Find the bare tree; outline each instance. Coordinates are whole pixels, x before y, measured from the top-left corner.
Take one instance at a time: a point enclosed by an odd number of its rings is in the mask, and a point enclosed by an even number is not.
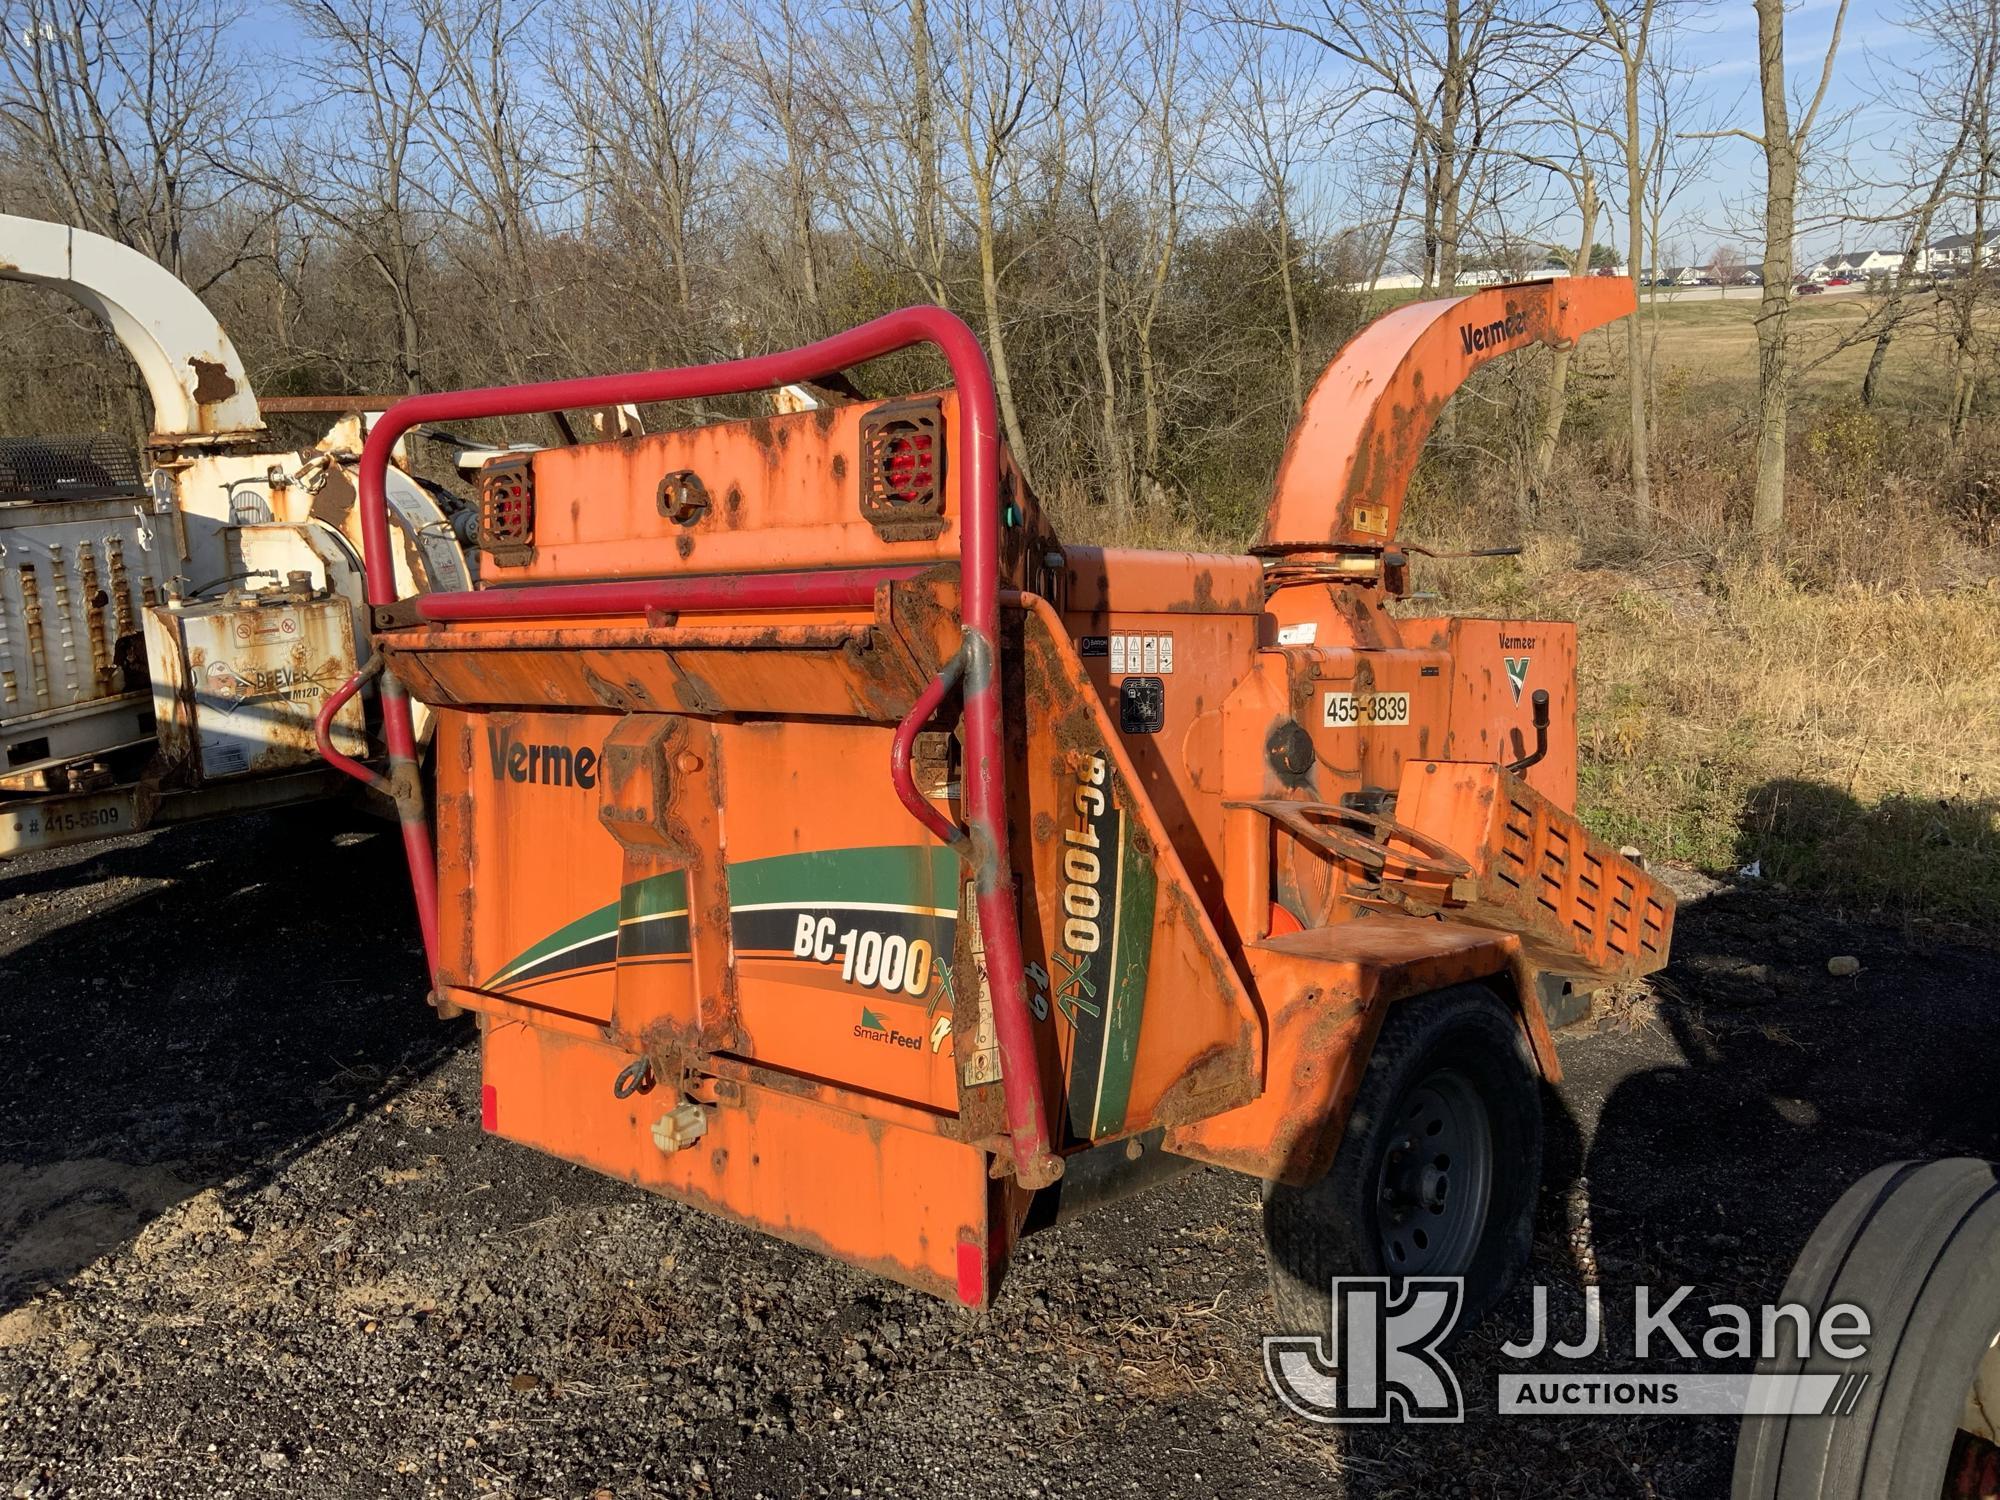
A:
[[[839,179],[830,207],[839,222],[879,260],[915,282],[922,295],[942,306],[950,303],[943,181],[943,142],[939,111],[939,52],[928,0],[853,0],[839,15],[827,41],[832,77],[849,82],[840,107],[827,112],[829,168]]]
[[[542,0],[418,0],[416,14],[434,70],[420,124],[440,169],[442,204],[469,234],[460,247],[466,267],[484,285],[486,323],[503,331],[493,342],[507,376],[517,382],[530,376],[551,323],[538,299],[533,265],[538,212],[548,187],[546,119],[527,80],[531,58],[527,40]]]
[[[1728,131],[1757,145],[1764,158],[1762,297],[1757,323],[1759,351],[1759,413],[1752,528],[1758,536],[1775,536],[1784,523],[1788,421],[1793,372],[1787,320],[1793,296],[1798,202],[1803,160],[1831,82],[1849,0],[1839,0],[1815,89],[1798,120],[1793,123],[1785,54],[1785,0],[1756,0],[1762,132]]]
[[[1001,245],[1002,198],[1019,167],[1024,142],[1047,118],[1060,91],[1061,55],[1048,44],[1056,29],[1040,5],[1029,3],[1005,7],[996,17],[976,0],[950,0],[946,30],[948,61],[937,95],[950,116],[960,150],[956,166],[963,177],[966,195],[955,204],[973,237],[985,334],[1004,431],[1016,462],[1028,477],[1028,453],[1013,382],[1002,290],[1010,257]]]
[[[1602,203],[1598,165],[1593,155],[1600,130],[1593,117],[1596,111],[1572,98],[1567,89],[1558,89],[1559,108],[1550,128],[1559,136],[1567,135],[1567,151],[1559,156],[1524,155],[1524,160],[1553,174],[1566,185],[1577,223],[1576,250],[1567,257],[1570,275],[1589,275]],[[1573,345],[1565,342],[1552,350],[1545,393],[1530,466],[1532,484],[1538,490],[1547,484],[1567,410],[1567,390]]]
[[[2000,76],[2000,4],[1993,0],[1952,0],[1927,19],[1928,34],[1946,58],[1955,58],[1964,80],[1955,109],[1963,118],[1963,143],[1946,186],[1951,216],[1969,229],[1967,262],[1962,274],[1947,283],[1939,296],[1951,342],[1953,375],[1948,428],[1955,446],[1965,437],[1979,383],[1979,354],[1989,339],[1982,308],[1993,275],[1986,261],[1996,184],[2000,177],[2000,136],[1995,119],[1996,76]]]
[[[1662,0],[1640,0],[1629,8],[1607,0],[1593,0],[1600,25],[1601,44],[1616,63],[1619,106],[1615,138],[1623,170],[1628,273],[1638,277],[1647,263],[1646,210],[1652,166],[1658,151],[1658,131],[1649,136],[1644,97],[1649,68],[1654,61],[1655,27],[1663,19]],[[1648,352],[1637,317],[1626,320],[1625,339],[1630,411],[1629,464],[1633,518],[1642,529],[1650,525],[1652,517],[1650,446],[1650,377]]]
[[[719,37],[703,4],[661,0],[593,0],[576,6],[551,68],[568,130],[580,146],[592,214],[601,215],[629,265],[641,270],[620,278],[629,296],[666,330],[669,352],[682,359],[713,355],[703,336],[708,310],[696,306],[696,272],[709,255],[703,234],[709,195],[716,190],[721,154],[729,133],[730,101],[712,57]],[[496,182],[513,170],[504,164],[513,151],[503,137],[495,140]],[[621,100],[620,108],[605,108],[607,99]],[[511,230],[496,222],[503,239]]]
[[[1191,204],[1189,195],[1198,180],[1193,164],[1203,154],[1214,117],[1214,101],[1199,50],[1194,46],[1188,0],[1152,0],[1138,9],[1136,43],[1141,66],[1125,79],[1134,104],[1146,170],[1145,213],[1146,237],[1145,278],[1131,314],[1136,345],[1142,427],[1139,469],[1156,494],[1162,491],[1161,444],[1164,424],[1162,378],[1155,337]]]
[[[1352,69],[1354,87],[1381,104],[1381,113],[1411,132],[1413,171],[1422,187],[1424,287],[1448,290],[1457,283],[1471,188],[1484,151],[1492,149],[1512,112],[1562,66],[1575,50],[1549,47],[1550,31],[1515,9],[1515,0],[1322,0],[1312,9],[1231,12],[1238,22],[1294,31],[1316,42]]]
[[[1067,154],[1066,170],[1079,201],[1090,276],[1089,316],[1095,379],[1097,468],[1116,534],[1122,534],[1133,513],[1133,461],[1123,414],[1125,384],[1118,352],[1124,322],[1122,269],[1118,263],[1119,205],[1133,145],[1134,126],[1123,81],[1135,44],[1135,34],[1124,18],[1095,3],[1075,7],[1061,36],[1066,57],[1066,108],[1059,116]]]
[[[423,390],[424,330],[417,283],[434,233],[435,217],[426,211],[425,152],[418,125],[427,106],[428,31],[409,22],[402,8],[385,0],[291,0],[291,10],[315,44],[301,71],[315,86],[319,106],[307,115],[308,124],[266,180],[274,192],[289,184],[297,210],[327,225],[344,227],[385,288],[394,310],[395,368],[405,392]]]
[[[1308,168],[1339,121],[1341,98],[1319,91],[1312,76],[1312,57],[1299,47],[1294,33],[1242,28],[1236,78],[1228,99],[1230,126],[1221,147],[1252,185],[1259,199],[1255,221],[1264,235],[1278,282],[1284,311],[1286,367],[1294,416],[1303,407],[1307,384],[1303,323],[1298,282],[1301,262],[1317,227],[1302,201],[1312,188]]]
[[[1644,196],[1641,208],[1644,231],[1637,241],[1641,258],[1635,274],[1648,264],[1655,270],[1645,294],[1643,337],[1638,340],[1638,360],[1632,378],[1644,387],[1634,405],[1644,430],[1641,438],[1650,454],[1657,411],[1657,353],[1662,331],[1660,282],[1669,263],[1688,259],[1685,242],[1668,236],[1671,220],[1686,191],[1709,180],[1709,170],[1718,146],[1717,132],[1706,127],[1714,122],[1691,118],[1700,106],[1697,68],[1676,56],[1674,29],[1657,25],[1648,52],[1643,81],[1644,131],[1648,149],[1643,166]],[[1633,318],[1631,332],[1636,333],[1643,319]],[[1639,520],[1643,528],[1652,513],[1650,509]]]
[[[0,0],[0,141],[33,171],[50,210],[67,221],[139,249],[183,279],[190,279],[190,228],[219,206],[234,183],[262,104],[255,77],[239,60],[230,30],[235,14],[220,0]],[[240,223],[241,239],[196,281],[202,286],[250,256],[264,226],[261,218]]]
[[[771,0],[761,4],[738,0],[727,55],[744,82],[742,107],[757,137],[768,144],[776,165],[787,243],[784,263],[803,314],[794,324],[815,334],[822,332],[819,231],[827,116],[833,107],[826,88],[831,79],[821,37],[807,25],[796,0]]]

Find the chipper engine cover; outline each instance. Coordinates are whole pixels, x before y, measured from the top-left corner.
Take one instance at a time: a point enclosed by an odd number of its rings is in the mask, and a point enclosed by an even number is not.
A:
[[[1400,311],[1365,333],[1324,376],[1292,441],[1261,546],[1245,557],[1118,551],[1059,542],[999,443],[985,358],[963,324],[938,308],[910,309],[798,352],[691,370],[412,398],[375,427],[361,468],[376,642],[386,657],[385,722],[438,1008],[480,1017],[486,1129],[970,1305],[992,1299],[1014,1243],[1030,1224],[1190,1161],[1211,1161],[1304,1189],[1329,1170],[1385,1011],[1455,985],[1479,984],[1541,1072],[1555,1073],[1549,1010],[1568,994],[1664,963],[1673,903],[1641,870],[1590,840],[1575,821],[1574,636],[1568,624],[1411,618],[1392,609],[1408,565],[1393,543],[1404,484],[1438,404],[1484,358],[1605,322],[1631,307],[1629,283],[1589,280],[1504,288]],[[388,447],[415,422],[753,391],[821,376],[920,342],[938,345],[952,368],[948,390],[499,458],[483,474],[481,588],[394,602],[379,479]],[[435,824],[419,789],[405,692],[435,711]]]

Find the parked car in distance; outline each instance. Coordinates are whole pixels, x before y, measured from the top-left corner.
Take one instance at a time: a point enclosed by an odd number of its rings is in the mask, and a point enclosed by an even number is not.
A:
[[[1810,280],[1806,280],[1798,283],[1795,288],[1796,294],[1802,296],[1823,294],[1825,288],[1818,283]]]

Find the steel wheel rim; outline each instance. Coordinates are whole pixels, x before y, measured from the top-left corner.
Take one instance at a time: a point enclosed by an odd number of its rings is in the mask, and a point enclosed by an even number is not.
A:
[[[1483,1234],[1491,1197],[1494,1145],[1490,1111],[1471,1081],[1453,1068],[1441,1068],[1427,1075],[1403,1096],[1393,1119],[1376,1186],[1377,1239],[1383,1267],[1390,1275],[1465,1274]]]

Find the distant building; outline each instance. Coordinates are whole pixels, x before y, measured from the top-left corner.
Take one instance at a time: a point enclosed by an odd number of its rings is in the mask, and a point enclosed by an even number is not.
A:
[[[1962,270],[1972,265],[1975,237],[1972,233],[1958,233],[1932,241],[1927,248],[1927,271]],[[1991,261],[2000,245],[2000,228],[1987,230],[1981,237],[1980,262]]]
[[[1463,270],[1459,273],[1453,291],[1458,294],[1501,283],[1541,281],[1571,275],[1567,265],[1554,263],[1519,274],[1511,274],[1501,269],[1491,267]],[[1423,279],[1412,273],[1387,273],[1372,282],[1351,284],[1350,290],[1413,290],[1421,287]],[[1626,271],[1623,265],[1588,273],[1594,275],[1625,275]],[[1438,295],[1450,295],[1439,291]]]
[[[1825,258],[1806,273],[1806,278],[1823,284],[1834,279],[1865,280],[1875,276],[1884,276],[1896,273],[1902,265],[1903,254],[1901,250],[1868,249],[1841,253]],[[1916,269],[1923,271],[1925,257],[1920,254]]]

